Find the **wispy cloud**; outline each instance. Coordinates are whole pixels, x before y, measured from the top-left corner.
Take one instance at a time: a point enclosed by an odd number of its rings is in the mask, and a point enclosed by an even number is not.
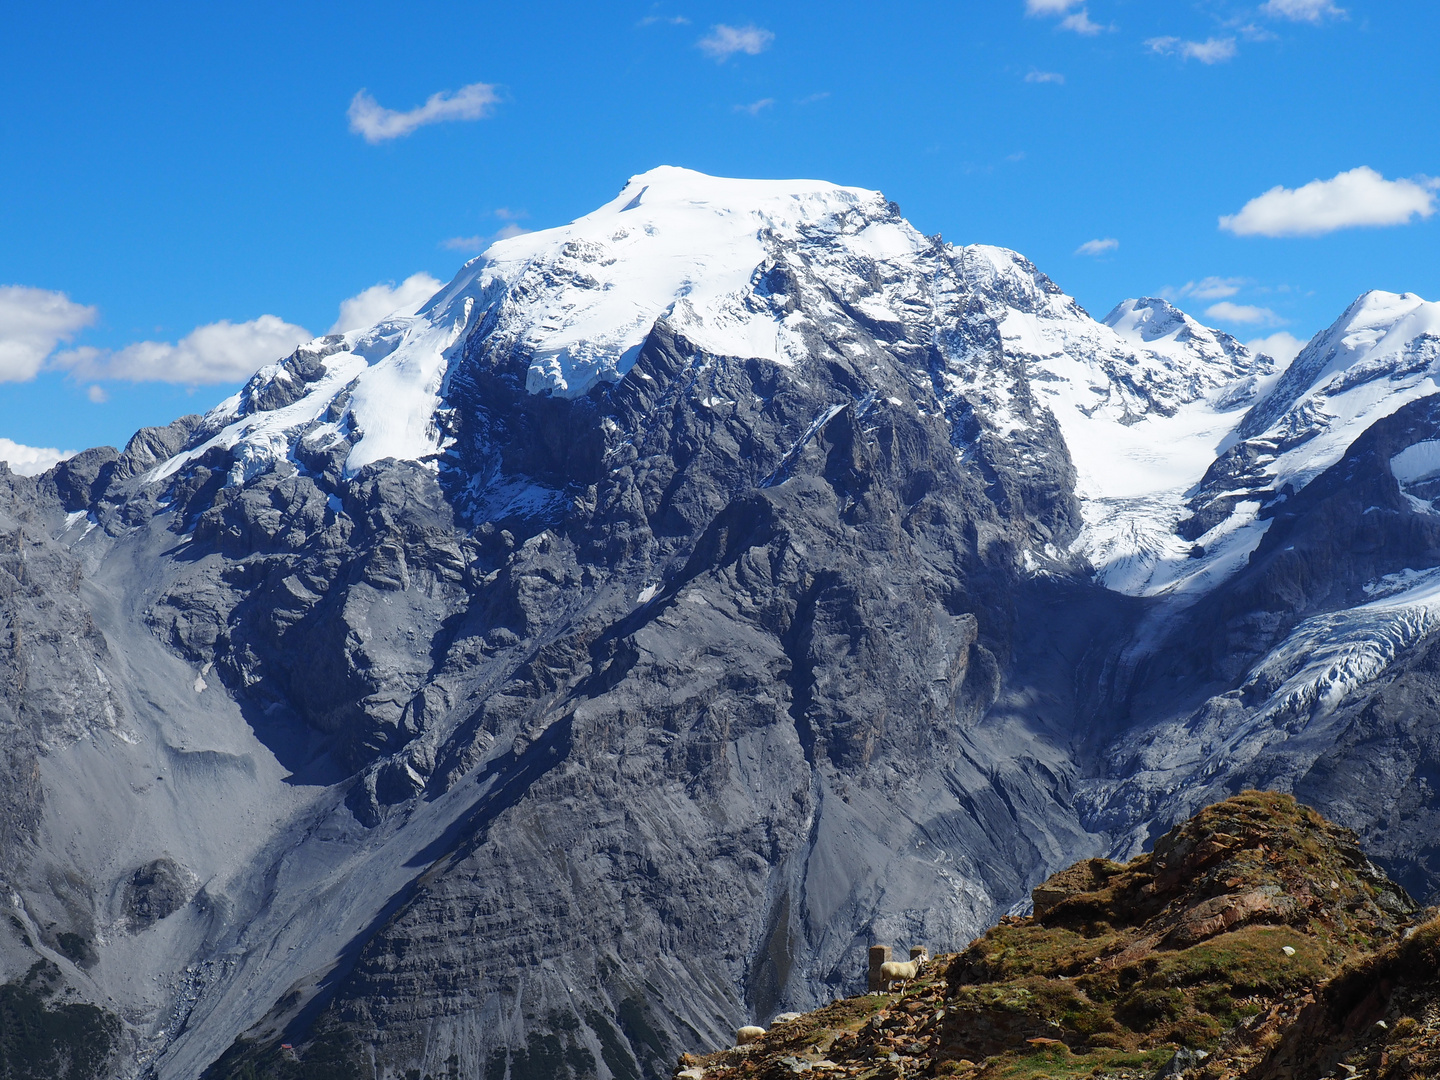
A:
[[[448,121],[477,120],[488,115],[500,99],[493,84],[474,83],[453,92],[443,91],[431,95],[423,105],[407,111],[398,111],[383,107],[363,88],[355,94],[347,112],[350,130],[372,144],[409,135],[421,126]]]
[[[474,252],[478,252],[484,248],[488,240],[486,236],[477,234],[473,236],[462,236],[452,237],[440,242],[440,247],[447,250]]]
[[[1096,36],[1105,30],[1104,26],[1091,20],[1087,9],[1083,8],[1062,19],[1059,25],[1061,29],[1068,30],[1086,36]]]
[[[1253,353],[1265,353],[1284,364],[1288,364],[1295,358],[1308,342],[1293,335],[1286,331],[1279,331],[1268,336],[1251,340],[1245,344]]]
[[[441,288],[443,283],[424,271],[410,276],[397,285],[393,282],[376,284],[345,300],[340,304],[339,316],[328,332],[333,334],[370,326],[393,314],[411,315]]]
[[[74,455],[76,451],[70,450],[64,451],[53,448],[42,448],[29,446],[15,442],[7,438],[0,437],[0,461],[5,462],[14,473],[25,476],[33,476],[45,472],[59,462]]]
[[[0,286],[0,382],[27,381],[36,375],[48,357],[60,343],[70,341],[77,332],[94,323],[98,315],[98,308],[72,302],[65,293],[18,285]]]
[[[1247,41],[1260,43],[1278,40],[1278,35],[1274,32],[1253,22],[1231,24],[1238,34]]]
[[[1272,326],[1284,324],[1286,320],[1277,315],[1272,309],[1257,306],[1237,304],[1227,300],[1209,306],[1205,312],[1206,317],[1224,322],[1248,325],[1267,325]]]
[[[826,99],[832,96],[830,91],[823,91],[810,94],[797,100],[796,104],[802,106],[813,104]]]
[[[1171,36],[1147,39],[1144,44],[1154,53],[1169,55],[1177,55],[1184,59],[1194,59],[1204,64],[1211,65],[1231,59],[1237,54],[1235,38],[1210,38],[1202,42],[1185,40]]]
[[[1329,17],[1342,17],[1347,13],[1328,0],[1267,0],[1260,9],[1264,14],[1293,21],[1318,23]]]
[[[770,31],[751,24],[741,27],[719,24],[712,27],[710,33],[697,42],[697,47],[721,64],[737,53],[757,55],[770,47],[776,36]]]
[[[1024,81],[1028,83],[1045,84],[1065,84],[1065,77],[1062,73],[1041,71],[1033,69],[1024,76]]]
[[[667,16],[653,14],[641,18],[636,25],[642,27],[659,24],[677,26],[689,25],[690,21],[687,17],[679,15]]]
[[[135,382],[159,382],[197,385],[241,381],[265,364],[281,358],[312,336],[307,330],[268,313],[248,322],[234,323],[224,320],[197,328],[176,343],[143,341],[115,350],[84,347],[55,354],[51,366],[68,372],[78,380],[121,380]]]
[[[1059,28],[1087,36],[1097,35],[1107,29],[1103,25],[1096,23],[1090,18],[1087,7],[1082,6],[1082,0],[1026,0],[1026,15],[1033,17],[1056,17],[1060,19]]]
[[[732,107],[734,111],[745,113],[753,117],[757,115],[762,111],[773,106],[775,102],[773,98],[764,98],[749,104],[738,104]]]
[[[1249,280],[1243,278],[1210,276],[1197,281],[1189,282],[1178,291],[1178,297],[1193,297],[1203,300],[1220,300],[1235,296],[1243,286],[1250,284]]]
[[[1075,255],[1096,256],[1119,249],[1119,241],[1114,238],[1105,238],[1103,239],[1093,239],[1082,244],[1075,251]]]
[[[443,249],[476,253],[483,251],[492,242],[526,234],[531,231],[518,223],[530,216],[527,210],[517,210],[501,206],[492,211],[493,216],[506,223],[494,233],[452,237],[440,242],[439,246]]]
[[[1238,213],[1219,218],[1220,228],[1240,236],[1318,236],[1344,228],[1406,225],[1416,218],[1429,218],[1435,211],[1439,181],[1429,178],[1388,180],[1375,170],[1364,166],[1339,174],[1329,180],[1315,180],[1294,190],[1279,185],[1246,203]]]

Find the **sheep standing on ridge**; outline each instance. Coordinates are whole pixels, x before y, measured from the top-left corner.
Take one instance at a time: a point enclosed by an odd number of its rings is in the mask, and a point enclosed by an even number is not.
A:
[[[753,1025],[739,1027],[736,1033],[736,1046],[743,1046],[751,1044],[757,1041],[767,1033],[765,1028]]]
[[[880,966],[880,977],[884,985],[886,992],[890,992],[895,982],[906,983],[918,976],[928,959],[928,954],[923,951],[909,962],[889,961]]]

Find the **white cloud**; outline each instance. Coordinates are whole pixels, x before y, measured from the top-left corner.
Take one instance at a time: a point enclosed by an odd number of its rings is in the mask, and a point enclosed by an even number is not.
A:
[[[1237,214],[1220,217],[1220,227],[1239,236],[1316,236],[1349,227],[1375,227],[1407,224],[1416,216],[1427,219],[1435,212],[1437,181],[1429,178],[1388,180],[1371,168],[1362,166],[1326,180],[1315,180],[1293,191],[1278,185],[1248,202]]]
[[[771,31],[751,25],[736,27],[720,24],[712,27],[710,34],[696,42],[699,48],[718,62],[722,63],[737,52],[755,56],[764,51],[773,43],[775,35]]]
[[[1118,249],[1119,241],[1113,238],[1093,239],[1084,243],[1075,251],[1075,255],[1097,256],[1106,252]]]
[[[1267,354],[1283,364],[1288,364],[1295,358],[1308,342],[1285,331],[1279,331],[1274,334],[1247,342],[1247,347],[1253,352]]]
[[[651,14],[640,19],[637,25],[642,27],[659,24],[678,26],[687,25],[691,22],[686,16],[666,16]]]
[[[347,111],[351,131],[361,135],[371,144],[408,135],[421,126],[445,121],[474,120],[485,117],[500,99],[493,84],[476,83],[462,87],[452,94],[444,91],[431,95],[422,106],[403,112],[382,107],[364,88],[355,94]]]
[[[1087,8],[1081,5],[1078,11],[1070,11],[1081,4],[1083,0],[1026,0],[1026,15],[1033,17],[1062,17],[1058,27],[1087,36],[1099,35],[1106,27],[1091,21]]]
[[[34,377],[53,350],[62,342],[69,342],[78,331],[92,324],[99,314],[96,308],[75,303],[64,293],[25,286],[0,286],[0,381],[25,381]]]
[[[1180,296],[1191,296],[1204,300],[1217,300],[1229,298],[1237,294],[1242,287],[1250,283],[1246,278],[1222,278],[1215,276],[1210,276],[1197,281],[1189,282],[1178,291]]]
[[[445,249],[477,253],[482,251],[492,242],[526,234],[530,231],[517,222],[530,216],[526,210],[515,210],[501,206],[492,211],[495,217],[506,223],[494,233],[487,236],[482,234],[465,237],[453,237],[440,242],[439,246]],[[436,282],[435,287],[437,290],[440,284]]]
[[[1286,321],[1281,318],[1271,309],[1257,306],[1238,304],[1225,300],[1208,307],[1205,312],[1206,317],[1226,322],[1250,325],[1275,325],[1282,324]]]
[[[116,380],[196,385],[242,381],[262,366],[282,358],[313,336],[307,329],[267,314],[240,324],[224,320],[198,327],[178,342],[141,341],[114,351],[86,346],[57,353],[49,359],[48,368],[66,371],[77,381]],[[329,333],[368,326],[396,312],[412,313],[442,287],[441,282],[424,272],[413,275],[397,285],[381,282],[340,303],[339,318]],[[91,385],[86,392],[90,401],[103,404],[109,398],[103,386]],[[507,225],[502,233],[519,226]]]
[[[1319,23],[1327,16],[1345,16],[1345,11],[1327,0],[1268,0],[1259,9],[1265,14],[1294,21]]]
[[[1231,59],[1236,55],[1237,50],[1234,38],[1217,39],[1211,38],[1203,42],[1184,42],[1181,48],[1182,55],[1187,59],[1195,59],[1205,64],[1213,64]]]
[[[268,314],[241,324],[225,320],[199,327],[176,343],[142,341],[117,350],[84,347],[56,354],[51,366],[68,371],[79,380],[113,379],[135,382],[153,381],[194,385],[241,381],[265,364],[280,359],[313,336],[305,329]]]
[[[756,116],[762,111],[774,105],[774,98],[764,98],[747,105],[736,105],[732,108],[737,112],[744,112],[751,116]]]
[[[25,476],[33,476],[45,472],[59,462],[73,456],[77,452],[72,450],[62,451],[57,449],[33,447],[18,443],[6,438],[0,437],[0,461],[5,462],[14,473]]]
[[[1237,51],[1234,38],[1210,38],[1203,42],[1189,41],[1170,36],[1147,39],[1144,43],[1152,52],[1169,55],[1177,55],[1184,59],[1194,59],[1208,65],[1226,61],[1234,57]]]
[[[1085,36],[1094,36],[1100,34],[1105,28],[1090,19],[1087,9],[1082,9],[1065,17],[1059,24],[1061,29],[1069,30]]]
[[[1044,83],[1065,84],[1065,76],[1060,73],[1031,70],[1024,78],[1027,83]]]
[[[370,326],[393,314],[411,315],[441,288],[443,283],[423,271],[410,276],[398,285],[391,283],[378,283],[341,302],[337,320],[327,332],[333,334]]]

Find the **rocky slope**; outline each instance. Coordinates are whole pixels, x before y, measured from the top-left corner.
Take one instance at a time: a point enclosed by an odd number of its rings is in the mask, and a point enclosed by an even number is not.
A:
[[[1364,297],[1285,372],[1159,300],[1128,301],[1099,323],[1018,253],[923,237],[880,194],[815,182],[730,181],[659,168],[574,224],[496,243],[415,315],[305,344],[216,408],[0,486],[0,609],[4,622],[0,865],[12,917],[0,926],[0,974],[18,988],[40,962],[51,985],[114,1021],[102,1073],[163,1078],[283,1075],[327,1061],[381,1075],[664,1077],[679,1052],[722,1045],[738,1023],[820,1003],[851,987],[871,939],[963,943],[990,926],[1048,874],[1082,856],[1129,857],[1201,803],[1255,783],[1295,789],[1364,836],[1416,896],[1434,894],[1430,611],[1435,549],[1432,307],[1413,297]]]
[[[798,1075],[853,1077],[957,1076],[970,1078],[1183,1076],[1311,1079],[1326,1075],[1437,1076],[1433,1055],[1437,991],[1433,954],[1440,923],[1424,919],[1409,896],[1367,860],[1353,836],[1287,796],[1249,791],[1206,809],[1157,840],[1154,851],[1123,865],[1100,858],[1078,863],[1033,890],[1034,915],[1007,918],[961,952],[936,957],[918,980],[896,992],[838,1000],[813,1013],[784,1020],[756,1043],[681,1061],[675,1075],[686,1080],[731,1080]]]

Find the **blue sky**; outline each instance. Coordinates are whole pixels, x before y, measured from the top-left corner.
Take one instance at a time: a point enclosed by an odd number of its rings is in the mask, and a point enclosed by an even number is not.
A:
[[[816,177],[885,191],[924,232],[1020,249],[1098,317],[1124,297],[1168,293],[1190,312],[1247,340],[1282,332],[1304,340],[1369,287],[1440,297],[1434,175],[1440,175],[1440,16],[1429,3],[1369,0],[972,0],[966,3],[667,3],[481,4],[14,5],[7,13],[0,146],[0,437],[40,448],[122,443],[135,428],[210,407],[298,334],[326,332],[345,301],[382,282],[398,289],[349,306],[353,318],[450,274],[500,230],[560,225],[608,200],[632,174],[666,162],[731,176]]]

